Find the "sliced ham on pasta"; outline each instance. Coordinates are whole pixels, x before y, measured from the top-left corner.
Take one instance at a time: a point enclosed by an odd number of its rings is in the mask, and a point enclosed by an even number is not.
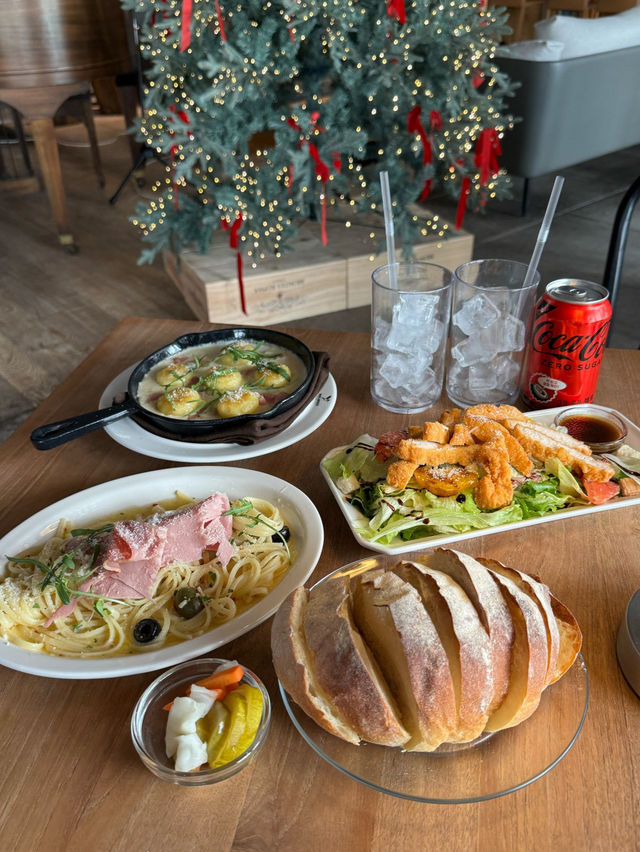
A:
[[[111,531],[102,538],[98,559],[99,567],[78,589],[106,598],[151,599],[159,569],[174,562],[192,562],[200,559],[204,550],[215,550],[221,564],[224,568],[234,554],[234,548],[229,539],[232,528],[232,517],[222,514],[229,510],[230,504],[227,495],[218,493],[193,506],[154,518],[151,522],[134,520],[116,521]],[[45,627],[73,612],[76,601],[72,600],[58,609],[45,623]]]

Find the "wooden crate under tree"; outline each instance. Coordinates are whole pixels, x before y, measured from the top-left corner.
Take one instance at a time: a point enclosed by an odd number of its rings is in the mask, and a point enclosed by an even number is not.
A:
[[[203,255],[193,251],[185,251],[178,257],[170,253],[165,255],[165,269],[198,319],[211,322],[244,323],[262,326],[367,305],[371,300],[371,272],[387,262],[386,252],[378,252],[384,244],[384,228],[380,217],[362,219],[358,217],[348,228],[343,221],[327,221],[327,246],[322,245],[319,222],[309,221],[303,224],[289,251],[278,259],[263,259],[256,268],[252,268],[251,259],[244,256],[244,288],[247,313],[242,312],[235,253],[229,247],[227,233],[216,233],[209,252]],[[436,263],[451,269],[472,258],[474,236],[464,231],[446,230],[444,238],[440,235],[447,226],[436,220],[439,229],[416,244],[414,250],[416,260]]]

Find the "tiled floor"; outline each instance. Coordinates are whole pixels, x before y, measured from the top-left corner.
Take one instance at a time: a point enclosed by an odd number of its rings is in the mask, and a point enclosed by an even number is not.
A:
[[[636,146],[562,171],[565,181],[549,237],[540,264],[542,284],[560,278],[570,277],[602,282],[608,246],[617,208],[629,186],[640,174],[640,147]],[[528,262],[535,243],[555,176],[551,174],[531,180],[527,216],[520,216],[520,195],[522,180],[514,178],[516,192],[513,199],[492,205],[486,215],[467,215],[463,226],[475,236],[474,257],[506,257]],[[625,254],[618,301],[615,308],[611,346],[621,348],[637,348],[640,344],[640,202],[631,221]],[[356,330],[369,330],[369,307],[298,321],[294,325],[331,328],[346,327]],[[455,217],[454,202],[442,199],[430,205],[451,222]]]

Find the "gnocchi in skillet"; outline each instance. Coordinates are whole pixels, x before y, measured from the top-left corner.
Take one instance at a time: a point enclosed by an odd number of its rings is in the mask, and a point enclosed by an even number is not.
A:
[[[306,377],[306,369],[301,359],[291,351],[267,342],[243,340],[224,344],[212,344],[184,349],[180,354],[162,361],[141,381],[138,390],[138,398],[144,408],[171,418],[195,420],[213,420],[266,412],[301,385]]]

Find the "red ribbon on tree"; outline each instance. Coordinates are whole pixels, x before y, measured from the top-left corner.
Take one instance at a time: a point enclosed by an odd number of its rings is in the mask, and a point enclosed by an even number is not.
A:
[[[474,163],[479,172],[479,180],[480,186],[485,185],[499,170],[498,157],[502,152],[498,134],[495,128],[485,128],[480,134],[477,140],[474,155]],[[466,208],[467,199],[471,188],[471,181],[467,176],[462,179],[461,189],[456,218],[456,229],[461,228]],[[458,159],[457,163],[462,166],[464,162]]]
[[[408,113],[407,128],[409,133],[419,133],[423,146],[423,166],[433,163],[432,138],[433,131],[442,129],[442,121],[440,113],[436,110],[431,110],[430,115],[430,134],[428,135],[420,119],[421,111],[421,107],[417,105]],[[429,178],[425,182],[420,197],[420,201],[424,201],[430,193],[433,179]]]
[[[179,50],[183,52],[189,47],[191,40],[191,30],[193,3],[193,0],[182,0],[181,21],[181,34]]]
[[[498,157],[502,152],[498,134],[495,128],[485,128],[479,136],[476,144],[474,162],[480,173],[480,184],[484,185],[488,182],[489,178],[497,173],[499,168]]]
[[[420,119],[421,111],[421,107],[417,104],[409,112],[407,120],[407,129],[410,134],[419,133],[423,146],[423,165],[430,163],[430,147],[428,138],[424,127]]]
[[[327,245],[326,218],[326,184],[330,176],[330,170],[328,165],[321,158],[317,146],[308,140],[301,139],[298,147],[302,147],[306,143],[310,155],[315,165],[315,174],[320,177],[322,183],[321,204],[321,236],[323,245]],[[320,114],[315,111],[310,115],[312,127],[319,132],[325,132],[322,128],[316,126]],[[296,130],[302,135],[302,127],[296,123],[293,118],[288,118],[287,123],[291,128]],[[293,178],[293,170],[291,166],[289,167],[288,186],[290,190]],[[333,162],[335,167],[336,162],[340,163],[340,156],[338,152],[333,152]]]
[[[466,209],[467,200],[471,187],[471,180],[467,177],[463,177],[461,187],[461,191],[457,208],[455,228],[459,230],[462,226],[463,221]]]
[[[387,0],[387,12],[390,17],[397,19],[402,26],[406,23],[406,17],[405,4],[404,0]]]
[[[215,0],[215,5],[218,24],[222,41],[226,42],[227,40],[223,19],[219,2],[219,0]]]
[[[242,255],[239,246],[239,232],[242,226],[243,220],[242,214],[238,212],[235,222],[231,226],[226,218],[221,218],[221,226],[223,230],[229,232],[229,245],[232,250],[236,251],[236,257],[239,291],[242,312],[247,315],[246,303],[243,278],[243,270]]]

